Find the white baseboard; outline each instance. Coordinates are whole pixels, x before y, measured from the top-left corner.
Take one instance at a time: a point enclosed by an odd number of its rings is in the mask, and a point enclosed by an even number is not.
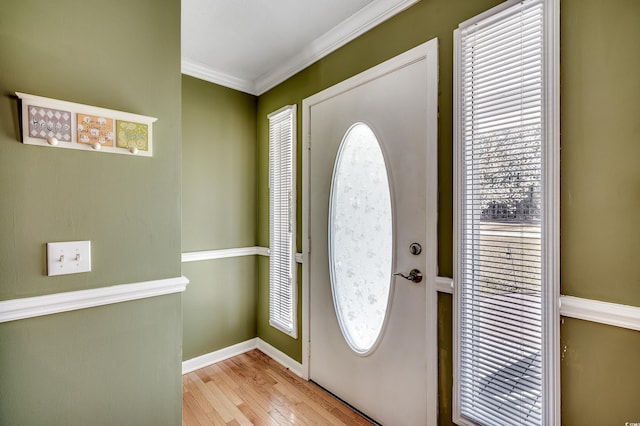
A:
[[[302,365],[271,345],[259,338],[254,338],[204,355],[182,362],[182,373],[183,375],[227,359],[250,351],[254,349],[258,349],[295,374],[302,377]]]
[[[182,362],[182,374],[186,374],[193,371],[203,368],[216,363],[252,350],[257,347],[257,337],[207,354]]]
[[[304,378],[303,373],[303,368],[302,364],[296,361],[268,343],[258,338],[257,341],[257,349],[258,349],[285,367],[298,376]]]

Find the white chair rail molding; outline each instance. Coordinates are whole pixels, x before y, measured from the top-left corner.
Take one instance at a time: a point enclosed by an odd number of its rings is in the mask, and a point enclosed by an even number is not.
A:
[[[189,281],[185,276],[178,277],[118,285],[101,287],[93,289],[65,292],[33,297],[8,300],[0,302],[0,323],[88,308],[165,295],[184,292]]]

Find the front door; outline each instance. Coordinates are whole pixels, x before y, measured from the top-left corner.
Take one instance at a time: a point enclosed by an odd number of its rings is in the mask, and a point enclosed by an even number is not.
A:
[[[304,231],[305,258],[303,294],[309,340],[305,345],[310,379],[380,423],[392,425],[433,425],[437,420],[436,248],[437,176],[437,40],[433,40],[303,101],[303,122],[305,146]]]

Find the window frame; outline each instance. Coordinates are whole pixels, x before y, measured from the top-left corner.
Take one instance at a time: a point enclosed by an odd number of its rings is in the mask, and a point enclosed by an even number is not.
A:
[[[559,45],[560,21],[560,0],[542,0],[543,8],[543,59],[542,127],[543,131],[541,181],[542,205],[541,256],[543,292],[541,296],[542,310],[542,424],[548,426],[560,424],[560,326],[559,300],[560,261],[559,227],[560,223],[560,116],[559,81],[560,49]],[[475,425],[474,421],[462,415],[460,396],[460,304],[459,280],[461,276],[461,246],[463,235],[461,231],[464,225],[462,211],[464,192],[462,134],[462,99],[460,57],[461,53],[460,30],[456,29],[454,33],[454,118],[453,122],[454,154],[454,220],[453,224],[454,242],[453,252],[454,268],[454,288],[453,421],[461,425]],[[459,28],[466,27],[522,2],[521,0],[510,0],[460,24]]]
[[[269,324],[273,327],[295,339],[298,337],[297,299],[296,224],[296,151],[297,135],[296,130],[297,104],[284,106],[268,115],[269,145],[269,293]],[[281,198],[277,204],[274,200],[274,182],[288,180],[288,206],[284,207]],[[289,230],[285,232],[274,226],[274,218],[276,214],[280,217],[285,217],[288,222]],[[276,308],[273,302],[273,297],[280,297],[284,292],[288,301],[279,299],[278,304],[289,303],[287,314],[283,315],[279,306]],[[275,139],[272,130],[277,126],[288,126],[288,137],[283,138],[281,134]],[[290,165],[286,170],[276,165],[275,157],[280,158],[286,154],[285,165],[288,161]],[[288,285],[280,275],[283,270],[290,274]],[[287,246],[291,246],[289,250],[280,249]]]

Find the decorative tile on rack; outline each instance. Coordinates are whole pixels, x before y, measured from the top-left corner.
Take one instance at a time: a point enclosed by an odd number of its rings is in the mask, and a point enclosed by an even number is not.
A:
[[[151,157],[152,153],[152,124],[158,119],[151,117],[53,99],[16,92],[21,101],[22,121],[22,140],[23,144],[53,147]]]
[[[104,146],[112,147],[114,144],[114,120],[110,118],[101,117],[85,114],[77,113],[77,135],[78,143],[81,143],[91,145],[97,142]]]
[[[148,151],[148,126],[145,124],[131,122],[118,120],[117,123],[117,134],[116,138],[118,147],[127,149],[136,148],[144,151]]]
[[[71,122],[72,116],[71,112],[38,106],[36,105],[30,105],[28,109],[28,121],[29,137],[46,140],[51,137],[55,137],[58,141],[71,142],[72,137],[71,128]]]

